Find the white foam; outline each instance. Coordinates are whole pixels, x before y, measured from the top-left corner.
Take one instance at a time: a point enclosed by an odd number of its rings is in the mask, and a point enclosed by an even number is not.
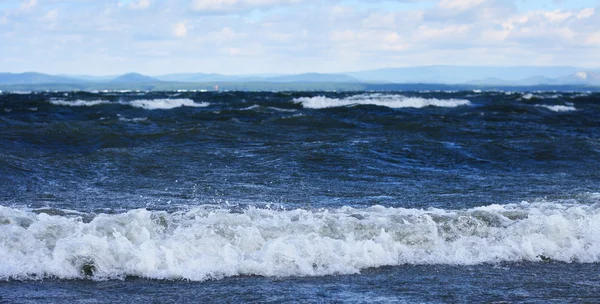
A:
[[[518,261],[541,261],[545,259],[579,263],[600,263],[600,206],[559,203],[522,203],[510,205],[495,205],[464,210],[428,210],[376,207],[357,209],[348,207],[324,210],[275,210],[250,208],[240,213],[207,205],[184,212],[170,213],[140,209],[120,214],[99,214],[89,222],[82,221],[82,216],[76,214],[60,216],[4,207],[0,208],[0,279],[16,278],[25,279],[45,277],[84,278],[84,265],[94,265],[93,279],[109,279],[130,276],[158,279],[186,279],[198,281],[242,275],[279,276],[306,276],[356,273],[367,267],[409,264],[442,264],[463,265]]]
[[[74,100],[68,101],[70,100],[55,99],[51,99],[50,102],[51,103],[55,105],[66,106],[82,107],[83,106],[93,106],[102,104],[106,104],[110,103],[110,101],[104,100],[90,100],[92,101],[84,100]]]
[[[528,93],[524,95],[523,94],[522,98],[528,100],[532,99],[532,98],[536,96],[532,95],[534,94]]]
[[[244,108],[240,109],[243,111],[248,111],[260,108],[260,105],[255,105],[257,104]]]
[[[133,100],[130,104],[135,107],[142,108],[150,110],[161,109],[171,109],[181,107],[206,107],[210,104],[205,102],[197,103],[190,99],[142,99],[140,100]]]
[[[554,93],[555,94],[542,94],[538,93],[538,94],[527,93],[522,96],[522,99],[529,100],[533,98],[540,99],[557,99],[563,97],[561,96],[563,95]]]
[[[441,107],[454,107],[470,105],[470,101],[462,99],[430,99],[415,97],[407,97],[402,95],[388,94],[361,94],[340,99],[321,96],[311,97],[302,97],[294,99],[294,102],[301,103],[304,108],[317,109],[361,105],[374,105],[392,108],[420,108],[432,106]]]
[[[275,107],[268,107],[269,109],[280,112],[287,112],[289,113],[298,111],[295,109],[286,109]]]
[[[150,110],[161,109],[171,109],[181,107],[205,107],[211,105],[205,102],[197,103],[190,99],[141,99],[139,100],[134,100],[130,102],[121,102],[121,104],[130,105],[134,107]],[[55,105],[80,107],[83,106],[93,106],[103,104],[110,104],[111,102],[107,100],[74,100],[52,99],[49,102]]]
[[[541,107],[546,108],[552,111],[557,112],[562,112],[575,111],[577,110],[574,106],[570,105],[564,106],[566,105],[536,105],[536,107]]]
[[[119,121],[128,122],[138,122],[147,121],[147,119],[149,118],[145,117],[129,118],[123,117],[119,115]]]

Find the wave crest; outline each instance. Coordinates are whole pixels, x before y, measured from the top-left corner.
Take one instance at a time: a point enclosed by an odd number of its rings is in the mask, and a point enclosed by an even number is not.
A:
[[[181,107],[205,107],[209,106],[209,103],[203,102],[197,103],[190,99],[145,99],[141,100],[134,100],[130,102],[133,107],[143,108],[148,110],[163,109],[171,109]]]
[[[129,102],[122,102],[121,104],[127,105],[148,110],[165,109],[172,109],[180,107],[208,107],[210,104],[206,102],[197,103],[190,99],[141,99],[139,100],[133,100]],[[73,100],[51,99],[50,103],[61,106],[72,106],[76,107],[89,106],[94,106],[104,104],[111,104],[111,102],[107,100]]]
[[[545,108],[554,112],[565,112],[574,111],[578,110],[573,106],[559,105],[536,105],[536,107],[541,107]]]
[[[324,96],[308,97],[302,97],[294,99],[294,103],[300,103],[304,108],[317,109],[348,106],[363,105],[371,105],[382,106],[392,108],[420,108],[433,106],[438,107],[454,107],[470,105],[471,101],[463,99],[431,99],[416,97],[407,97],[402,95],[388,94],[361,94],[340,99],[334,98],[329,98]]]
[[[87,107],[92,106],[103,104],[108,104],[111,102],[107,100],[90,100],[92,101],[84,100],[73,100],[73,101],[58,99],[51,99],[50,102],[52,104],[62,106],[72,106],[76,107],[89,106]]]
[[[140,209],[120,214],[101,214],[94,217],[89,215],[57,213],[47,214],[0,207],[0,279],[17,278],[25,279],[45,277],[109,279],[133,276],[157,279],[186,279],[198,281],[242,275],[281,276],[306,276],[356,273],[365,268],[389,265],[416,264],[454,264],[458,265],[518,261],[600,262],[600,206],[551,203],[523,204],[516,205],[495,205],[464,210],[428,210],[376,207],[364,209],[344,208],[323,210],[277,210],[250,208],[242,212],[206,206],[183,212],[170,213]]]

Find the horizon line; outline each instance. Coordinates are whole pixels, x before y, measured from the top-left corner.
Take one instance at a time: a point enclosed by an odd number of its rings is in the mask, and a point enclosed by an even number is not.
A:
[[[268,73],[251,73],[235,74],[216,72],[189,71],[183,72],[168,72],[157,74],[132,71],[112,74],[99,74],[69,73],[61,72],[59,73],[34,70],[27,70],[19,72],[11,71],[0,71],[1,74],[18,74],[35,73],[56,76],[79,76],[102,77],[116,77],[129,74],[136,74],[154,77],[181,74],[204,74],[208,75],[212,74],[228,76],[249,76],[272,75],[282,76],[287,75],[318,74],[336,74],[340,75],[372,71],[394,69],[429,68],[435,67],[456,68],[488,68],[492,69],[503,68],[568,68],[581,69],[582,72],[588,71],[599,70],[600,67],[586,67],[571,65],[512,65],[504,66],[482,65],[460,65],[438,64],[431,65],[423,65],[405,66],[387,67],[373,68],[341,72],[322,72],[308,71],[292,73],[266,72]]]

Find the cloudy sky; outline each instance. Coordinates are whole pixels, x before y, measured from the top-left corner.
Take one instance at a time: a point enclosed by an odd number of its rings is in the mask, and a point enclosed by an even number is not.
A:
[[[184,72],[210,72],[232,74],[291,73],[312,72],[344,72],[378,68],[423,65],[477,65],[492,66],[533,65],[566,65],[600,68],[600,0],[191,0],[0,0],[0,72],[39,71],[49,73],[112,75],[133,71],[151,75]]]

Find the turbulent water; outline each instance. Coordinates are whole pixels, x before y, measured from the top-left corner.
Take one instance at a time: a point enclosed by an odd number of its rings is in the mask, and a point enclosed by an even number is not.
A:
[[[95,288],[93,299],[110,301],[133,300],[133,291],[189,293],[187,282],[196,282],[194,300],[216,300],[209,295],[223,291],[223,301],[392,301],[409,302],[599,300],[600,282],[600,94],[580,92],[400,92],[394,93],[142,92],[0,93],[0,278],[5,300],[54,302],[79,299],[83,289]],[[99,287],[114,281],[127,291],[116,297]],[[34,283],[37,291],[18,295]],[[76,297],[64,297],[64,285]],[[443,285],[447,293],[436,293]],[[256,286],[263,291],[257,299]],[[334,289],[322,291],[324,284]]]

